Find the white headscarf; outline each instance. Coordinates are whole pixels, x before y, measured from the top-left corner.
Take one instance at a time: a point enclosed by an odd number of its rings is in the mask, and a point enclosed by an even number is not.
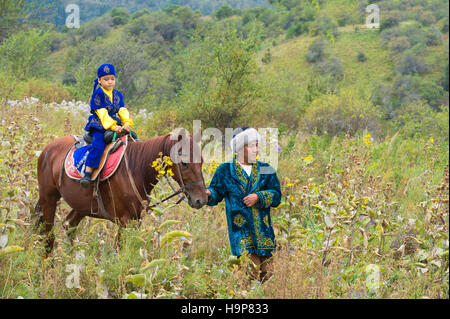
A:
[[[261,138],[258,132],[253,128],[246,126],[236,130],[233,134],[233,137],[230,143],[231,149],[233,152],[237,152],[243,147],[247,144],[252,143],[250,142],[256,141],[261,142]]]

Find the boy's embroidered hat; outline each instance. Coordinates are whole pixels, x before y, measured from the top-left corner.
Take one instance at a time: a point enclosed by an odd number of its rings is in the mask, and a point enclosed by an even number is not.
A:
[[[98,84],[98,79],[104,76],[109,75],[115,75],[116,77],[116,74],[114,66],[111,64],[103,64],[98,68],[97,73],[97,77],[94,82],[94,86],[93,91],[94,92]]]
[[[234,152],[236,152],[246,145],[254,141],[256,141],[261,142],[261,138],[257,131],[255,129],[248,126],[244,126],[244,127],[239,128],[234,131],[232,139],[230,143],[231,149]]]

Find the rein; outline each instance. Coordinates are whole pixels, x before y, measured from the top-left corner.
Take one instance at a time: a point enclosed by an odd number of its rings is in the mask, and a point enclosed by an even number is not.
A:
[[[175,190],[170,181],[166,174],[165,176],[171,189],[174,192],[157,203],[152,204],[154,205],[143,204],[144,201],[140,195],[138,191],[133,177],[130,172],[126,153],[125,151],[124,157],[127,171],[133,190],[143,206],[144,206],[147,213],[149,209],[158,206],[163,202],[181,193],[185,192],[188,186],[191,186],[205,183],[201,180],[185,184],[180,171],[179,164],[175,163],[177,170],[181,183],[181,189]],[[175,205],[179,204],[182,200],[187,201],[184,193],[180,198]],[[144,183],[144,191],[149,202],[153,203],[153,202],[147,193],[145,187]]]
[[[201,180],[193,182],[186,184],[184,182],[179,168],[179,164],[175,163],[177,169],[178,175],[180,178],[181,184],[182,186],[176,191],[170,182],[169,178],[165,175],[167,181],[174,193],[166,197],[162,200],[161,201],[150,206],[146,207],[146,211],[148,211],[148,208],[152,208],[173,197],[181,193],[184,193],[188,186],[196,185],[199,184],[203,184],[203,180]],[[176,203],[176,205],[180,203],[182,200],[186,201],[186,197],[184,195],[180,197],[180,198]],[[151,198],[146,194],[149,201],[152,202]]]

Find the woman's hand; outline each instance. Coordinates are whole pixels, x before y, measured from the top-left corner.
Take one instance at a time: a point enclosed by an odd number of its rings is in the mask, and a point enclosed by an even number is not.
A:
[[[122,127],[121,126],[117,126],[114,130],[115,132],[120,133],[121,133],[122,129]]]
[[[258,202],[259,202],[259,198],[257,194],[253,193],[245,197],[244,198],[243,200],[245,205],[248,207],[250,207],[254,205]]]
[[[211,196],[211,191],[207,189],[206,190],[205,192],[209,198],[210,194]]]
[[[125,131],[130,132],[131,131],[131,127],[128,125],[124,125],[123,128]]]

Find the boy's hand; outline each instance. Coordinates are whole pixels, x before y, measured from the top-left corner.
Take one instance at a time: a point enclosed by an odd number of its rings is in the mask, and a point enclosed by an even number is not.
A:
[[[207,189],[205,192],[209,198],[210,194],[211,196],[211,191]]]
[[[122,131],[122,127],[121,126],[117,126],[114,130],[115,132],[120,133]]]
[[[124,125],[123,128],[125,131],[130,132],[131,131],[131,127],[128,125]]]
[[[250,207],[256,204],[259,200],[259,198],[257,194],[253,193],[243,198],[244,204],[248,207]]]

